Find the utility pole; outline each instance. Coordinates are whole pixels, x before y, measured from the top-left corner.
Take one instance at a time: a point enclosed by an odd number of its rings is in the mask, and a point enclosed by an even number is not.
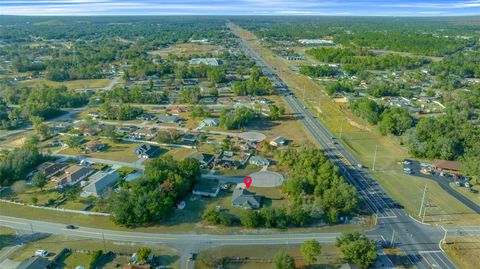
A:
[[[34,234],[33,225],[34,224],[30,223],[31,232],[32,236]]]
[[[104,233],[102,232],[103,243],[104,249],[104,253],[106,253],[106,245]]]
[[[344,118],[341,119],[341,123],[340,130],[339,139],[342,139],[343,127]]]
[[[375,166],[377,154],[378,146],[378,144],[376,144],[375,149],[374,156],[373,160],[372,171],[375,171]]]
[[[425,184],[424,190],[421,202],[421,206],[419,212],[418,217],[421,217],[422,215],[422,211],[424,211],[425,211],[424,208],[424,204],[426,196],[427,188],[427,184]],[[425,213],[423,212],[423,216],[422,221],[423,223],[423,219],[425,215]]]

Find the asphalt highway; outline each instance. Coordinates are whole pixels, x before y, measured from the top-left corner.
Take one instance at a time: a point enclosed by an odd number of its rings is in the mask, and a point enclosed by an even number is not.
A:
[[[377,228],[368,233],[377,235],[387,242],[392,243],[403,251],[412,265],[418,268],[434,268],[451,269],[456,268],[440,247],[440,241],[447,235],[443,227],[429,226],[418,222],[412,218],[400,207],[393,200],[371,176],[366,169],[357,167],[358,161],[340,143],[332,144],[334,135],[313,116],[301,100],[299,100],[286,83],[282,81],[271,66],[267,63],[243,40],[239,36],[239,41],[245,52],[251,56],[262,69],[263,73],[272,81],[285,101],[311,134],[319,145],[324,149],[326,154],[340,167],[344,177],[348,182],[356,187],[363,200],[378,217]]]

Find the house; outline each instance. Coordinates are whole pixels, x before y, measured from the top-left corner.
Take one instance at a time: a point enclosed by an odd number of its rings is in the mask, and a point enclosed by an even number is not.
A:
[[[216,197],[218,194],[220,189],[219,185],[220,185],[218,181],[216,180],[210,180],[212,181],[199,183],[194,185],[192,190],[192,194],[204,197]]]
[[[92,152],[97,152],[101,151],[106,148],[106,144],[101,142],[102,141],[97,140],[93,140],[88,142],[84,145],[85,151]]]
[[[186,134],[181,138],[182,142],[195,143],[197,141],[198,135],[199,134]]]
[[[287,139],[281,136],[279,136],[277,137],[270,142],[270,144],[271,146],[278,147],[286,145],[288,141],[287,140]]]
[[[257,149],[257,145],[256,141],[247,141],[241,140],[237,142],[236,145],[237,146],[242,150],[246,151],[249,150],[253,150]]]
[[[134,151],[138,158],[147,159],[153,158],[158,156],[161,152],[161,151],[160,147],[143,143],[145,144],[142,144],[138,147]]]
[[[218,59],[212,58],[192,58],[194,59],[190,59],[189,62],[190,65],[199,65],[204,64],[202,65],[218,66],[219,64],[217,60]]]
[[[215,158],[215,156],[211,154],[198,152],[195,152],[188,157],[193,158],[199,161],[200,163],[201,168],[205,168],[209,166],[213,161]]]
[[[214,119],[208,118],[210,119],[205,119],[200,122],[198,127],[196,128],[201,129],[205,127],[212,127],[217,126],[219,125],[219,121],[218,119]]]
[[[437,160],[435,160],[432,164],[432,166],[431,167],[436,170],[446,171],[453,172],[458,172],[461,170],[462,166],[459,162],[455,161]]]
[[[155,137],[157,134],[158,133],[156,128],[142,128],[132,132],[131,135],[132,136],[137,139],[147,139]]]
[[[234,191],[232,195],[232,206],[243,207],[243,208],[252,209],[259,209],[261,205],[261,196],[258,196],[253,193],[252,193],[241,187],[237,186]]]
[[[97,112],[89,112],[88,115],[90,117],[96,119],[101,117],[101,114]]]
[[[158,116],[157,121],[157,123],[177,123],[183,120],[177,115],[165,114],[163,115]]]
[[[150,113],[144,113],[136,118],[139,120],[148,121],[152,121],[156,119],[156,116]]]
[[[56,176],[63,172],[68,166],[69,168],[69,164],[65,163],[45,162],[37,167],[37,171],[42,173],[49,179],[54,176]]]
[[[270,100],[265,98],[261,98],[257,99],[257,102],[263,104],[269,104],[274,103]]]
[[[58,186],[66,186],[64,185],[72,186],[85,179],[95,172],[95,169],[79,165],[73,165],[65,169],[65,174],[55,177],[53,177],[52,180],[57,183]]]
[[[17,269],[46,269],[53,268],[54,264],[49,260],[45,258],[39,256],[35,256],[21,262],[16,268]]]
[[[176,114],[178,114],[186,112],[186,108],[182,106],[176,106],[171,109],[171,113]]]
[[[266,158],[259,156],[252,156],[251,158],[250,156],[249,162],[250,164],[260,166],[266,166],[270,165],[270,161]]]
[[[83,192],[81,195],[82,197],[95,196],[100,196],[106,188],[112,186],[119,180],[120,176],[117,170],[109,171],[108,172],[100,171],[92,175],[89,180],[91,182],[83,188]]]

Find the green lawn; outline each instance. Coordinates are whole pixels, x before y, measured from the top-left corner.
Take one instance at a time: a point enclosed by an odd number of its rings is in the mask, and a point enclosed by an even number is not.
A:
[[[208,256],[217,259],[223,257],[238,257],[241,259],[247,259],[242,262],[229,262],[225,264],[227,269],[247,269],[251,268],[262,269],[269,269],[273,267],[271,261],[276,252],[285,251],[295,259],[297,269],[298,268],[322,269],[333,268],[337,268],[338,265],[342,264],[341,260],[342,254],[333,244],[322,244],[322,252],[316,263],[310,266],[307,266],[299,250],[301,245],[297,244],[292,244],[290,245],[259,245],[254,247],[250,246],[224,246],[206,250],[206,251],[199,253],[199,258],[195,264],[195,269],[203,269],[212,268],[205,265],[202,261],[202,256]]]
[[[43,79],[37,79],[33,80],[28,80],[20,82],[23,86],[34,87],[38,87],[44,85],[55,87],[58,87],[63,85],[70,89],[84,89],[88,88],[89,89],[102,88],[107,86],[111,81],[110,79],[99,79],[79,80],[75,80],[63,82],[56,82]]]
[[[99,152],[94,152],[86,154],[83,154],[84,156],[94,158],[104,159],[116,161],[126,162],[130,163],[138,160],[137,156],[134,153],[135,148],[139,146],[139,143],[123,142],[113,142],[103,139],[99,139],[103,142],[107,144],[107,148]],[[81,152],[77,149],[67,148],[60,151],[59,154],[74,155],[79,155]]]

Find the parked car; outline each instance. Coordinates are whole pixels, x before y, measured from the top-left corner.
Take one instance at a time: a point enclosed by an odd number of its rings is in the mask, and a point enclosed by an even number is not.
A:
[[[64,227],[67,229],[77,229],[77,227],[73,225],[68,225]]]
[[[49,253],[47,252],[49,251],[45,250],[40,249],[35,251],[35,256],[46,257],[47,257]]]
[[[403,163],[405,165],[410,165],[411,163],[411,161],[409,160],[404,160]]]
[[[412,169],[408,168],[404,168],[403,171],[405,174],[413,174],[413,173]]]

